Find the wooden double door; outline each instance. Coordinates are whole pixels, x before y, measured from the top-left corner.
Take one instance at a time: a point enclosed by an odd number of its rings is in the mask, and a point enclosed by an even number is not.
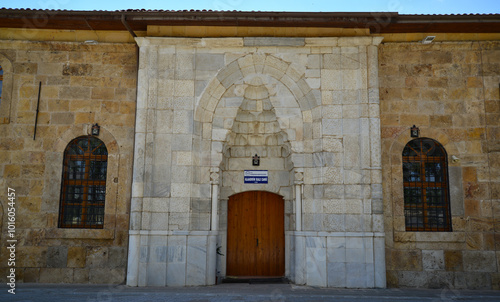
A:
[[[227,257],[227,276],[248,277],[282,277],[285,273],[285,247],[284,224],[284,201],[282,197],[276,194],[262,191],[248,191],[231,196],[228,201]]]

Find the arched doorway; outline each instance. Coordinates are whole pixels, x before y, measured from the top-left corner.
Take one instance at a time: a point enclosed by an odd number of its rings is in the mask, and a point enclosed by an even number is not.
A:
[[[284,221],[284,200],[280,195],[263,191],[248,191],[231,196],[228,201],[227,253],[227,276],[244,277],[283,277],[285,273],[285,244]]]

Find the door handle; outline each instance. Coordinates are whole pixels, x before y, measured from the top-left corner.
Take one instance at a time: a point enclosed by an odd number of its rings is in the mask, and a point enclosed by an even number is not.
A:
[[[258,248],[259,244],[259,240],[257,237],[256,241],[256,245]]]

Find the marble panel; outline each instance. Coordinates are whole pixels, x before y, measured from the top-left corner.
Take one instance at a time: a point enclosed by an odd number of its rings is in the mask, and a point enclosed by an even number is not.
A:
[[[146,276],[147,280],[147,286],[165,286],[166,284],[166,276],[167,264],[165,263],[159,263],[149,262],[147,268],[147,272]]]
[[[328,274],[327,286],[330,287],[346,287],[347,285],[346,279],[347,279],[346,273],[347,271],[346,267],[346,263],[342,262],[328,262],[327,266]]]
[[[207,265],[207,238],[203,236],[188,236],[188,242],[187,251],[186,284],[187,286],[206,285]]]
[[[351,288],[365,288],[367,285],[367,281],[368,277],[366,271],[366,264],[362,262],[352,262],[350,263],[346,263],[346,287]]]
[[[140,262],[138,266],[138,274],[137,278],[138,282],[138,286],[147,286],[147,276],[148,268],[147,270],[148,264],[149,263],[146,263]]]
[[[326,266],[326,237],[306,237],[306,266],[307,284],[313,286],[319,286],[326,287],[327,283]]]
[[[295,284],[306,284],[306,246],[305,237],[301,236],[294,236],[295,250]]]
[[[186,261],[186,237],[184,236],[169,236],[168,238],[167,253],[167,261],[169,264],[172,263],[185,263]]]
[[[169,263],[167,264],[166,279],[166,285],[169,286],[186,286],[186,264],[184,263]]]

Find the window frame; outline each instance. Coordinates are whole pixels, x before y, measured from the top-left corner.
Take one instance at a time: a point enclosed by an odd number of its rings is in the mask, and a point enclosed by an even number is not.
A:
[[[71,140],[66,147],[64,152],[61,185],[58,225],[59,228],[103,229],[104,225],[106,191],[106,184],[108,165],[108,152],[105,143],[101,140],[93,136],[81,136]],[[99,179],[91,178],[92,173],[91,168],[94,162],[106,162],[103,173],[103,178]],[[72,206],[82,208],[78,223],[67,223],[67,219],[69,215],[66,211]],[[75,188],[79,186],[82,190],[81,194],[81,200],[72,201],[68,199],[69,194],[76,194],[68,192],[71,187]],[[97,188],[104,187],[103,200],[92,200],[97,194],[90,191],[92,187]],[[77,167],[83,167],[79,174],[74,168],[75,166],[70,166],[70,162],[81,162],[85,164],[76,166]],[[82,150],[84,154],[70,154],[71,149],[76,147]],[[82,140],[87,140],[87,149],[83,150],[79,144]],[[105,154],[92,154],[102,146]],[[89,215],[95,215],[95,219],[89,221]],[[91,140],[96,142],[95,148],[92,147]],[[100,208],[102,213],[98,213]]]
[[[402,153],[403,183],[404,208],[405,224],[406,231],[446,232],[452,232],[450,200],[450,189],[448,171],[447,153],[443,146],[438,142],[429,138],[418,138],[408,142],[405,146]],[[411,164],[418,167],[418,180],[410,181],[405,175],[411,176],[412,173],[405,173]],[[441,200],[437,205],[434,200],[431,204],[428,194],[430,188],[441,188],[440,192],[440,196],[435,195],[430,197],[437,197]],[[442,209],[443,218],[442,216],[443,223],[431,223],[432,218],[440,220],[440,216],[429,214],[433,211],[437,212]],[[420,189],[420,196],[416,196],[406,193],[408,189]],[[439,167],[440,173],[436,174],[436,170],[431,173],[431,168],[427,168],[429,163]],[[424,142],[432,143],[433,147],[424,152],[422,147]],[[428,155],[434,148],[439,148],[441,155]],[[404,155],[408,148],[414,151],[415,156]],[[411,210],[416,211],[421,211],[422,215],[408,215]],[[418,141],[419,150],[417,150],[411,145]],[[434,177],[433,181],[427,179],[430,174]],[[411,218],[416,218],[417,222],[413,223]],[[421,219],[422,223],[417,220]],[[439,177],[439,181],[435,180]]]

